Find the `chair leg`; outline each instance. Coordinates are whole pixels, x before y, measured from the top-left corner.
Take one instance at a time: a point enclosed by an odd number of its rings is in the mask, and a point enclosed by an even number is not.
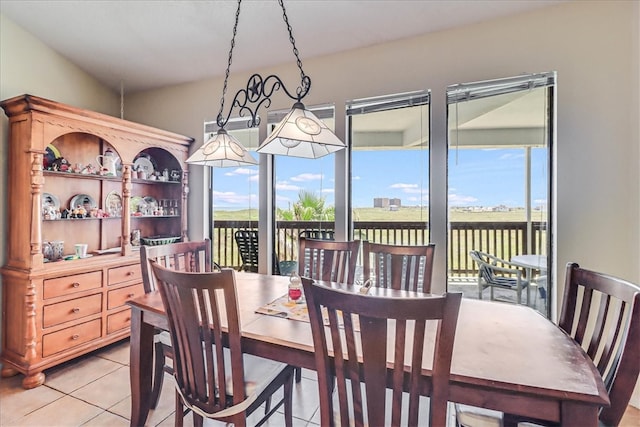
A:
[[[184,419],[184,409],[180,395],[176,390],[175,395],[175,419],[174,423],[175,427],[183,427]]]
[[[164,357],[163,347],[161,342],[156,342],[154,346],[154,374],[152,390],[150,398],[150,406],[153,410],[156,408],[159,400],[160,392],[162,388],[164,376],[164,372],[165,356]]]
[[[284,385],[284,405],[285,427],[292,427],[293,423],[292,418],[292,403],[293,381],[293,374],[287,380]],[[296,368],[296,372],[302,369],[300,368]]]
[[[301,369],[302,368],[299,367],[295,368],[295,379],[296,383],[300,383],[301,381]]]

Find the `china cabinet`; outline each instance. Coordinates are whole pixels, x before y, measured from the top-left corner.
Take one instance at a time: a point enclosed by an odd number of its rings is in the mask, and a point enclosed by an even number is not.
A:
[[[22,95],[0,102],[9,120],[9,146],[7,164],[8,193],[2,203],[8,203],[7,216],[6,263],[2,268],[2,376],[24,373],[23,386],[28,389],[43,384],[45,379],[44,370],[129,336],[130,313],[125,301],[143,293],[139,256],[139,244],[157,244],[186,239],[188,179],[185,162],[191,138],[30,95]]]

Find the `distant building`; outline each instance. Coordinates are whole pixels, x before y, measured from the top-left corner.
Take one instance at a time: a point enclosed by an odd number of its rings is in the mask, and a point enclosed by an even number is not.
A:
[[[374,198],[373,205],[374,208],[388,208],[392,205],[393,205],[397,208],[401,206],[401,199],[397,198]]]

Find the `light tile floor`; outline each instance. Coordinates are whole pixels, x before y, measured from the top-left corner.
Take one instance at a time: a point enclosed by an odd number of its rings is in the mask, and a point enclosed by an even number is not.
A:
[[[22,375],[0,379],[0,427],[23,426],[37,427],[80,426],[128,426],[130,413],[129,360],[129,341],[125,340],[46,371],[45,385],[27,391],[21,387]],[[303,370],[303,380],[294,386],[293,411],[295,427],[319,426],[317,383],[315,371]],[[150,412],[146,426],[174,426],[174,404],[173,379],[166,375],[158,407]],[[620,426],[638,427],[640,410],[630,406]],[[283,426],[284,422],[282,412],[271,417],[266,426]],[[205,426],[221,426],[225,424],[205,419]],[[189,414],[185,420],[185,426],[193,425]],[[259,417],[248,420],[252,426]],[[455,426],[453,417],[449,425]]]

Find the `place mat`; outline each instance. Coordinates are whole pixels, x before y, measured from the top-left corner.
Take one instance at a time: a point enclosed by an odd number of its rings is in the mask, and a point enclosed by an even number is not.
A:
[[[306,303],[296,303],[288,301],[288,295],[286,294],[262,306],[255,310],[256,313],[305,322],[310,322]],[[328,319],[328,315],[326,308],[322,307],[323,321],[325,325],[329,324]],[[355,318],[354,321],[354,328],[357,332],[360,330],[359,319]],[[339,320],[339,327],[343,328],[342,312],[338,312]]]
[[[301,321],[309,322],[309,318],[307,306],[304,303],[298,304],[294,302],[289,302],[287,293],[271,302],[260,307],[256,311],[256,313],[264,314],[284,318]]]

